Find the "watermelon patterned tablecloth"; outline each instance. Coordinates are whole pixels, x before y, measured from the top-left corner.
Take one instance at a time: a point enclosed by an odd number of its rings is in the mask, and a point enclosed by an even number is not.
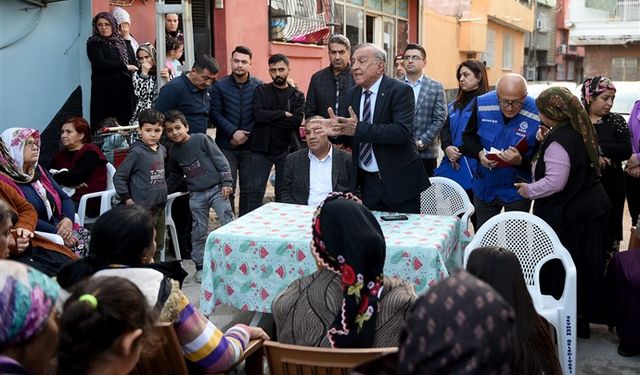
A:
[[[279,203],[269,203],[210,233],[207,240],[204,257],[204,270],[200,302],[200,310],[208,315],[222,302],[243,310],[270,313],[272,300],[292,282],[299,277],[313,273],[317,267],[310,250],[311,232],[311,222],[315,207]],[[461,229],[458,217],[410,214],[407,221],[381,221],[379,216],[390,213],[374,212],[383,230],[387,246],[387,254],[384,271],[386,275],[399,277],[413,282],[416,292],[423,293],[438,280],[448,276],[450,270],[461,267],[464,247],[470,240],[469,234]]]

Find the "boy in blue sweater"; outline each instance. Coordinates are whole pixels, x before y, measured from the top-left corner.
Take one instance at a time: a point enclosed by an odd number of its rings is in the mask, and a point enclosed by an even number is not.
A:
[[[192,234],[192,258],[196,267],[195,281],[201,282],[205,242],[208,233],[209,209],[214,208],[221,226],[227,224],[234,219],[229,198],[233,190],[231,173],[229,165],[227,160],[211,137],[205,134],[188,134],[189,127],[185,117],[181,112],[173,110],[165,113],[165,127],[168,138],[175,143],[170,148],[169,168],[170,168],[169,186],[178,185],[172,180],[186,177],[189,194],[189,204],[193,219]]]

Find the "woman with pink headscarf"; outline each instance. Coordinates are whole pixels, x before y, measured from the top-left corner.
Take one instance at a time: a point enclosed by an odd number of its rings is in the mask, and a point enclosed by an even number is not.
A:
[[[625,195],[625,178],[621,162],[630,158],[632,152],[629,130],[626,122],[622,116],[611,111],[615,97],[616,89],[613,83],[609,78],[601,76],[595,76],[584,81],[581,90],[581,100],[596,130],[598,142],[598,148],[601,173],[601,182],[612,204],[608,224],[603,233],[603,251],[614,253],[618,251],[622,235],[624,205]]]

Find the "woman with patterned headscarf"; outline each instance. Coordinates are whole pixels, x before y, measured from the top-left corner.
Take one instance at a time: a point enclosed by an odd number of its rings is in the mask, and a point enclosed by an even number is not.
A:
[[[380,225],[370,211],[360,203],[359,199],[350,194],[332,193],[317,209],[313,219],[311,249],[319,267],[318,271],[295,281],[281,294],[275,298],[272,307],[279,342],[298,345],[321,347],[354,348],[389,347],[398,345],[400,332],[405,323],[408,310],[417,298],[412,285],[404,281],[383,276],[383,267],[385,260],[386,245]]]
[[[490,286],[464,270],[439,282],[417,301],[408,319],[406,328],[402,335],[398,358],[397,375],[443,374],[514,374],[513,364],[514,344],[516,339],[515,326],[515,315],[511,306]]]
[[[50,359],[54,356],[58,334],[57,312],[56,303],[63,292],[57,283],[40,272],[23,264],[8,260],[0,260],[0,374],[42,375],[48,373]]]
[[[62,189],[46,170],[38,164],[40,145],[40,135],[37,130],[26,128],[9,128],[0,134],[2,141],[7,149],[0,152],[4,157],[0,162],[0,180],[11,186],[29,202],[35,209],[38,215],[36,230],[61,236],[66,247],[72,249],[78,256],[82,257],[86,255],[88,251],[89,234],[87,230],[74,223],[75,215],[75,207],[72,200]]]
[[[115,117],[120,124],[128,124],[132,116],[135,105],[135,99],[132,82],[132,73],[138,70],[134,56],[134,52],[121,36],[115,19],[109,12],[100,12],[93,18],[93,35],[87,39],[87,54],[91,63],[92,71],[91,79],[92,83],[91,91],[90,117],[92,128],[96,128],[99,122],[108,117]]]
[[[625,194],[625,178],[621,162],[630,158],[632,150],[629,130],[626,122],[623,117],[618,114],[610,112],[615,98],[616,88],[609,78],[598,76],[584,80],[581,90],[581,100],[597,133],[602,184],[612,204],[611,209],[603,239],[603,250],[609,253],[617,252],[619,248],[619,243],[622,239],[623,221]]]
[[[604,266],[604,255],[601,244],[604,226],[611,205],[599,179],[600,167],[596,131],[586,112],[577,98],[568,89],[560,87],[551,87],[540,94],[536,100],[536,104],[540,112],[541,126],[538,134],[541,143],[538,153],[534,158],[533,169],[534,183],[517,183],[518,192],[524,197],[535,200],[533,213],[546,221],[555,231],[563,244],[571,254],[577,270],[578,326],[578,336],[586,338],[590,336],[589,322],[602,323],[603,315],[602,307]],[[554,284],[558,284],[558,280],[549,280]]]

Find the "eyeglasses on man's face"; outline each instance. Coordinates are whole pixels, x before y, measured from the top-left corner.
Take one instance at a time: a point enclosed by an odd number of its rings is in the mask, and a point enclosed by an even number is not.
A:
[[[419,61],[424,59],[420,56],[414,56],[406,55],[408,56],[403,56],[403,60],[406,61]]]
[[[515,108],[521,106],[524,102],[524,97],[526,97],[526,93],[523,98],[519,99],[508,100],[506,99],[499,99],[499,103],[501,107],[506,108],[510,107]]]

